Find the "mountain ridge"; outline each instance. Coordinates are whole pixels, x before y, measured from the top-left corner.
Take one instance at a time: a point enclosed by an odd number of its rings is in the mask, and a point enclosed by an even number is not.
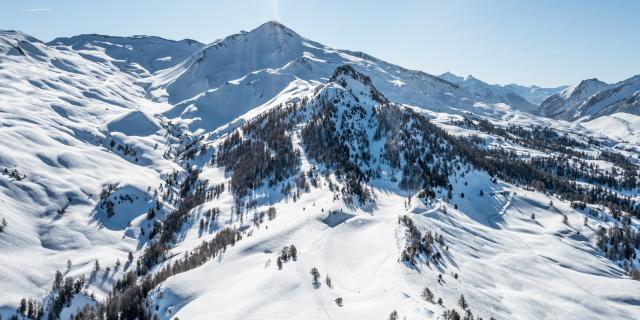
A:
[[[578,84],[565,89],[561,94],[557,94],[550,97],[542,103],[539,109],[539,113],[544,116],[571,121],[582,120],[592,120],[599,117],[610,115],[620,112],[630,113],[636,115],[640,115],[640,105],[637,100],[640,95],[640,74],[612,84],[610,84],[600,81],[596,78],[583,80]]]

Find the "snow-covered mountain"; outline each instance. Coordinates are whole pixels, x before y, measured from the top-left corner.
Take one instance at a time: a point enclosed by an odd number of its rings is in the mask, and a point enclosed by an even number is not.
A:
[[[610,85],[595,78],[594,78],[581,81],[580,83],[570,86],[559,93],[553,95],[544,100],[541,104],[538,111],[540,115],[548,117],[567,117],[565,115],[581,101],[602,90]]]
[[[577,85],[565,89],[562,93],[551,96],[541,104],[539,111],[541,115],[558,119],[571,120],[588,119],[592,119],[621,112],[640,115],[640,75],[612,84],[608,84],[595,79],[584,80]]]
[[[113,59],[110,62],[118,66],[125,72],[145,76],[152,74],[159,70],[170,68],[183,61],[204,45],[192,39],[186,39],[179,41],[170,40],[159,37],[149,36],[120,37],[94,34],[85,34],[66,38],[62,37],[53,40],[47,44],[53,46],[67,46],[89,59],[100,62],[104,60],[104,54]]]
[[[562,86],[550,88],[546,88],[533,85],[529,86],[525,86],[516,84],[509,84],[504,86],[505,88],[510,90],[516,94],[524,98],[528,101],[537,106],[538,106],[546,99],[554,94],[559,93],[566,89],[569,86]]]
[[[546,99],[555,94],[563,91],[568,86],[563,86],[552,88],[545,88],[537,86],[524,86],[516,84],[501,85],[495,84],[489,84],[471,76],[459,76],[450,72],[446,72],[438,77],[460,86],[472,94],[488,102],[495,103],[504,103],[513,106],[515,109],[527,112],[536,112],[537,107]]]
[[[250,110],[269,102],[286,89],[291,90],[289,86],[295,79],[302,86],[314,86],[327,80],[338,66],[351,63],[357,70],[367,73],[380,91],[395,101],[431,109],[455,113],[472,112],[494,112],[489,108],[477,108],[474,103],[492,103],[475,96],[458,86],[426,73],[407,69],[380,60],[363,53],[333,49],[303,37],[279,23],[271,21],[251,31],[233,35],[205,46],[188,59],[173,68],[161,72],[153,78],[150,91],[160,100],[174,104],[175,108],[167,113],[168,117],[188,120],[189,128],[210,130],[228,122]]]
[[[637,294],[640,290],[639,227],[638,119],[622,112],[585,122],[560,121],[523,112],[503,89],[470,79],[464,84],[396,66],[363,53],[332,49],[305,38],[277,22],[269,22],[252,31],[236,34],[208,45],[150,37],[116,37],[85,35],[45,43],[16,31],[0,31],[0,233],[0,313],[2,317],[78,319],[369,319],[373,318],[448,319],[473,315],[475,319],[636,319],[640,317]],[[631,84],[616,91],[627,95]]]

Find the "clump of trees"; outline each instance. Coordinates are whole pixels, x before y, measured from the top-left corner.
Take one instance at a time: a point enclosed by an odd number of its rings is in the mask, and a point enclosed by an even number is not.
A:
[[[293,122],[289,119],[300,106],[294,104],[283,108],[275,108],[270,111],[260,115],[244,125],[223,141],[214,154],[214,162],[231,174],[230,190],[239,198],[243,197],[266,181],[269,187],[273,187],[295,173],[299,166],[300,161],[298,152],[294,148],[288,130],[292,129]]]
[[[278,269],[282,269],[283,263],[285,263],[289,261],[296,261],[298,256],[298,252],[296,247],[293,245],[289,246],[284,246],[280,253],[280,254],[276,260],[278,268]]]
[[[406,237],[407,237],[406,246],[401,255],[401,261],[407,262],[414,264],[418,261],[424,261],[428,263],[431,261],[437,262],[443,257],[435,245],[437,244],[444,248],[445,242],[443,235],[434,234],[429,231],[423,236],[421,231],[416,226],[413,220],[408,215],[404,215],[399,218],[399,223],[407,228]]]
[[[431,303],[434,303],[434,295],[428,287],[425,287],[421,295],[424,300]]]
[[[636,232],[631,226],[631,221],[630,217],[622,218],[622,224],[613,226],[606,228],[600,225],[596,232],[596,246],[603,251],[605,256],[609,259],[614,261],[618,261],[625,271],[629,273],[633,279],[640,280],[640,274],[637,268],[637,251],[640,247],[640,233]]]

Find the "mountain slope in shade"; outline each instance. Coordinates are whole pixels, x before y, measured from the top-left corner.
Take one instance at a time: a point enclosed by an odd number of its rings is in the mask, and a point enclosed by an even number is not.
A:
[[[95,51],[102,52],[115,60],[111,61],[125,72],[146,76],[160,70],[172,67],[180,63],[204,45],[192,39],[176,41],[153,36],[143,36],[121,37],[93,34],[84,34],[71,37],[56,38],[47,44],[51,46],[67,46],[91,59],[101,61],[100,57]]]
[[[591,119],[620,112],[640,115],[640,74],[631,78],[616,83],[589,97],[572,108],[569,112],[571,119],[578,119],[584,117]]]
[[[505,103],[520,111],[531,112],[535,110],[536,105],[521,96],[510,89],[499,85],[491,85],[484,82],[469,75],[465,77],[458,76],[448,72],[438,76],[441,78],[457,85],[471,93],[473,95],[489,103]]]
[[[537,110],[539,114],[546,117],[559,118],[567,119],[570,111],[572,109],[583,100],[600,91],[608,87],[610,85],[595,78],[581,81],[580,83],[569,87],[559,93],[553,95],[543,101]]]

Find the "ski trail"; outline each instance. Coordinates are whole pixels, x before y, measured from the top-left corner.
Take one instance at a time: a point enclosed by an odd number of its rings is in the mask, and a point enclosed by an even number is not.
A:
[[[595,304],[601,302],[601,298],[594,295],[589,291],[565,275],[562,271],[557,269],[557,265],[550,263],[550,261],[546,259],[541,259],[542,257],[535,252],[523,239],[514,232],[507,228],[503,229],[516,240],[521,243],[526,250],[542,265],[549,269],[553,272],[557,274],[562,278],[579,290],[582,291],[595,300]],[[512,205],[513,199],[515,193],[511,192],[507,199],[507,202],[499,212],[499,213],[488,218],[491,220],[498,216],[506,214],[506,210]],[[611,311],[627,318],[630,319],[628,314],[620,313],[613,309],[605,300],[604,306]],[[516,210],[520,211],[519,209]]]

